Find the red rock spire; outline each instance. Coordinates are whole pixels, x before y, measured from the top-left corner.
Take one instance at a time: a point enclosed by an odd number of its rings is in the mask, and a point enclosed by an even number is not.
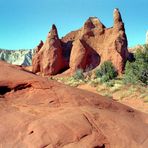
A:
[[[113,13],[114,21],[114,28],[117,28],[117,30],[124,30],[124,23],[123,23],[121,15],[119,9],[115,8],[117,9],[114,9],[114,15]]]
[[[49,33],[48,34],[48,38],[49,38],[52,39],[50,38],[59,39],[58,34],[58,32],[55,24],[53,24],[51,29]]]

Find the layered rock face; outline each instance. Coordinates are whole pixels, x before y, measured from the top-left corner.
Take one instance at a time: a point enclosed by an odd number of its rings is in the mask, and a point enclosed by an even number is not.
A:
[[[121,104],[109,98],[68,86],[46,78],[41,77],[24,71],[19,67],[0,62],[0,66],[2,70],[0,70],[0,142],[1,148],[128,148],[148,148],[148,115]]]
[[[55,40],[52,36],[48,36],[47,40],[43,47],[42,46],[41,51],[34,55],[33,66],[33,71],[36,72],[40,71],[42,73],[52,75],[52,74],[56,74],[61,72],[61,70],[69,69],[70,72],[75,72],[76,70],[81,68],[85,71],[89,69],[91,69],[90,70],[95,68],[104,62],[110,60],[113,64],[119,73],[120,73],[124,70],[124,66],[128,56],[127,44],[127,40],[124,27],[124,24],[121,17],[120,13],[118,9],[114,9],[114,23],[113,27],[109,28],[107,28],[95,17],[91,17],[85,22],[83,27],[80,29],[72,32],[68,34],[60,40],[57,36]],[[52,51],[54,54],[54,56],[51,56]],[[48,55],[48,60],[45,60]],[[49,42],[49,40],[52,40],[53,42]],[[55,57],[59,57],[56,60]],[[36,66],[36,65],[40,65],[41,66]],[[40,61],[40,64],[36,64],[39,63]],[[54,42],[55,44],[52,43]]]
[[[15,65],[19,65],[28,66],[32,65],[32,60],[33,50],[29,49],[31,50],[10,50],[0,49],[0,60],[2,60]]]

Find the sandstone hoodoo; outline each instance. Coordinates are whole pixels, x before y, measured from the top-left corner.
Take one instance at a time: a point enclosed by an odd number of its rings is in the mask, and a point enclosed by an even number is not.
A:
[[[39,46],[36,49],[35,53],[33,57],[33,61],[32,63],[33,69],[32,71],[36,73],[39,72],[40,72],[45,75],[52,75],[56,74],[62,70],[63,67],[64,69],[64,61],[62,55],[62,47],[60,39],[59,40],[57,29],[55,25],[53,25],[52,28],[48,34],[46,41],[43,45],[42,41]]]
[[[122,20],[121,15],[118,9],[114,9],[114,25],[110,28],[106,28],[97,17],[90,17],[84,24],[84,26],[80,29],[69,33],[61,39],[58,38],[57,29],[53,27],[47,38],[45,43],[38,53],[37,51],[33,58],[33,72],[40,72],[46,75],[52,75],[60,73],[67,69],[71,72],[73,72],[80,68],[86,70],[95,68],[101,64],[105,61],[110,60],[114,65],[119,74],[124,70],[124,66],[126,61],[128,57],[127,42],[125,31],[124,24]]]

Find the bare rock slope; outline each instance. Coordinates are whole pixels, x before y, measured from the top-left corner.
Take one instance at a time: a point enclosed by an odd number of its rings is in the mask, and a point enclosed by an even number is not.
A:
[[[71,72],[75,72],[78,69],[83,69],[84,71],[95,68],[105,61],[110,60],[114,65],[118,72],[121,73],[124,69],[125,63],[128,57],[127,40],[123,21],[122,20],[121,15],[118,9],[114,9],[114,22],[113,27],[107,28],[101,23],[99,19],[95,17],[91,17],[85,22],[83,27],[78,30],[69,33],[61,39],[58,38],[57,30],[52,28],[49,34],[51,34],[56,30],[55,36],[48,35],[47,39],[40,51],[35,54],[33,58],[33,72],[40,72],[46,75],[51,75],[61,73],[67,69]]]
[[[0,147],[5,148],[46,148],[128,148],[148,148],[148,115],[116,102],[108,98],[92,93],[67,86],[46,78],[40,77],[22,70],[20,67],[10,65],[3,62],[0,62],[0,73]]]

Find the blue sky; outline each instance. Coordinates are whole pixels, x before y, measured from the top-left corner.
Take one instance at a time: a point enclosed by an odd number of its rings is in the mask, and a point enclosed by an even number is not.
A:
[[[128,39],[129,46],[133,46],[140,43],[145,43],[145,34],[148,29],[148,0],[0,0],[0,48],[12,49],[33,48],[38,44],[40,40],[45,41],[46,36],[51,27],[53,23],[57,26],[60,38],[70,31],[80,28],[83,25],[87,18],[91,16],[95,16],[99,18],[106,27],[111,27],[113,24],[113,12],[114,8],[119,8],[124,22]]]

